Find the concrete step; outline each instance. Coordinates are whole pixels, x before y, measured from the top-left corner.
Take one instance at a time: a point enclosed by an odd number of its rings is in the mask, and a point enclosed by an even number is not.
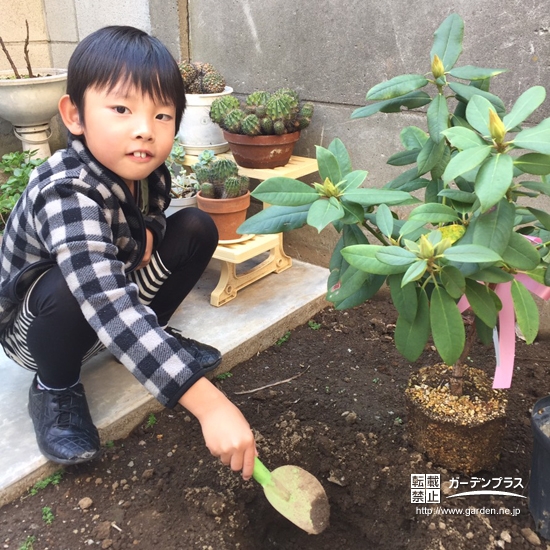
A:
[[[198,284],[173,317],[170,324],[183,331],[185,335],[215,346],[222,351],[224,359],[215,374],[226,371],[271,345],[288,330],[306,322],[327,304],[324,299],[328,273],[327,269],[294,260],[291,268],[279,274],[272,274],[240,291],[235,299],[219,308],[210,305],[210,294],[215,287],[219,278],[220,266],[218,260],[213,260]],[[34,374],[21,368],[6,357],[0,349],[0,482],[0,506],[19,496],[40,479],[59,469],[59,465],[48,461],[38,450],[31,421],[27,413],[28,389]],[[150,412],[161,410],[161,406],[136,380],[132,375],[107,352],[102,352],[84,366],[82,376],[92,415],[100,433],[103,442],[126,437]]]

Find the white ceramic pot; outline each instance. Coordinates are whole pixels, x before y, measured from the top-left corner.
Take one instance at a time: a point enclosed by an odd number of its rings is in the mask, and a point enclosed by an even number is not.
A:
[[[197,196],[192,197],[174,198],[171,199],[170,206],[165,210],[165,214],[167,217],[173,214],[179,210],[183,208],[192,207],[197,207]]]
[[[50,121],[58,112],[58,102],[66,91],[67,71],[63,69],[45,68],[37,68],[33,70],[37,74],[50,75],[35,78],[13,79],[6,79],[1,77],[8,75],[13,75],[13,71],[9,70],[0,71],[0,116],[8,121],[13,125],[15,135],[22,141],[24,150],[38,149],[38,158],[44,158],[50,156],[50,149],[47,141],[51,133],[49,126]]]
[[[178,136],[187,154],[192,155],[198,155],[203,151],[207,149],[213,150],[216,154],[228,151],[230,146],[225,139],[221,128],[210,119],[210,107],[214,100],[225,95],[230,95],[234,90],[230,87],[226,86],[224,91],[216,94],[186,94],[186,99],[187,105],[180,126]]]

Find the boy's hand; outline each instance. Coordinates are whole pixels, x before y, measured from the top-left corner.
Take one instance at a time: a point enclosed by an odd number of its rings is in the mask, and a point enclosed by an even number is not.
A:
[[[240,411],[227,397],[205,378],[201,378],[181,397],[179,402],[199,420],[206,445],[212,455],[219,457],[223,464],[229,466],[235,471],[242,471],[243,479],[248,480],[252,475],[254,468],[254,459],[257,453],[253,434],[248,423]]]
[[[141,261],[137,268],[140,269],[148,265],[149,261],[150,262],[153,250],[154,239],[153,234],[149,229],[146,229],[146,245],[145,252]]]

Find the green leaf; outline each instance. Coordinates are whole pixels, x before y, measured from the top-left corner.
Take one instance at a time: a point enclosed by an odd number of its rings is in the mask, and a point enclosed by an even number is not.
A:
[[[454,66],[462,51],[462,45],[464,26],[463,20],[458,14],[454,13],[446,18],[434,34],[434,40],[430,55],[430,61],[436,55],[440,58],[446,71],[448,71]]]
[[[514,166],[522,171],[522,172],[534,175],[546,175],[550,174],[550,155],[548,155],[537,153],[528,153],[514,159]]]
[[[482,212],[485,212],[506,196],[506,194],[513,180],[513,158],[505,154],[498,154],[493,156],[483,163],[479,171],[475,181],[475,192],[480,201]]]
[[[353,245],[342,249],[342,255],[349,264],[359,269],[373,274],[382,275],[388,275],[398,273],[402,273],[406,270],[406,266],[396,266],[383,263],[376,259],[376,253],[385,247],[378,245]]]
[[[550,125],[547,119],[534,127],[526,129],[518,133],[513,141],[514,146],[527,149],[530,149],[536,152],[544,154],[550,154]]]
[[[464,277],[460,270],[453,266],[448,265],[443,268],[440,273],[441,281],[445,289],[452,298],[459,299],[464,294],[466,282]]]
[[[387,164],[394,166],[403,166],[415,163],[417,159],[420,149],[412,149],[398,152],[393,155],[387,160]]]
[[[342,181],[337,184],[338,187],[341,192],[345,193],[350,190],[359,188],[367,177],[368,172],[363,170],[356,170],[347,174]]]
[[[240,234],[269,234],[283,232],[301,227],[306,224],[308,212],[310,208],[310,204],[297,207],[272,206],[259,212],[246,220],[236,231]]]
[[[475,194],[455,189],[446,188],[439,191],[438,196],[448,198],[454,201],[457,201],[469,204],[473,204],[475,202],[476,198]]]
[[[525,271],[531,270],[536,268],[540,261],[539,255],[535,247],[525,238],[519,234],[515,232],[511,234],[507,248],[502,254],[502,260],[509,266],[518,270]]]
[[[531,294],[522,283],[514,279],[512,282],[511,291],[514,307],[517,322],[527,344],[531,344],[537,336],[539,328],[539,315],[538,308]]]
[[[550,185],[542,181],[522,181],[519,182],[522,186],[526,188],[546,195],[550,195]]]
[[[485,98],[480,95],[474,95],[468,103],[466,107],[466,115],[468,123],[474,128],[483,136],[490,138],[491,135],[489,127],[489,112],[491,111],[496,112],[494,106]]]
[[[320,146],[316,145],[316,155],[318,166],[318,170],[321,177],[321,182],[324,182],[327,177],[333,184],[336,184],[342,180],[343,176],[336,156],[330,151]]]
[[[455,82],[450,82],[449,86],[457,95],[460,99],[467,103],[475,96],[479,95],[491,102],[499,116],[503,116],[505,112],[505,108],[504,104],[500,98],[488,92],[479,89],[474,86],[469,86]]]
[[[409,74],[405,75],[401,75],[379,84],[369,90],[366,97],[367,100],[385,100],[392,99],[403,96],[420,88],[428,84],[428,80],[423,75],[413,74]]]
[[[429,135],[423,130],[415,126],[410,126],[403,129],[400,133],[400,139],[404,147],[408,150],[422,149],[422,148],[425,143],[429,138]]]
[[[402,191],[387,189],[370,189],[361,188],[346,192],[345,197],[348,200],[362,205],[363,206],[371,206],[384,203],[390,205],[396,205],[404,203],[412,198],[410,194]]]
[[[471,307],[475,314],[482,320],[484,324],[490,327],[495,327],[497,320],[497,310],[495,306],[495,302],[491,295],[492,291],[485,285],[469,279],[466,282],[466,296]]]
[[[377,210],[376,215],[376,224],[382,233],[388,237],[392,235],[394,223],[394,219],[391,211],[386,204],[381,204]]]
[[[308,205],[318,200],[319,196],[317,192],[310,186],[298,180],[285,177],[272,177],[260,183],[251,194],[255,198],[263,202],[274,205],[283,206],[295,206]]]
[[[329,144],[328,149],[336,158],[341,171],[342,177],[346,177],[352,170],[352,166],[350,157],[348,152],[341,139],[336,138]]]
[[[466,65],[468,66],[456,67],[449,71],[450,75],[456,78],[466,80],[483,80],[489,78],[491,78],[504,72],[506,72],[506,69],[497,69],[483,68],[470,65]]]
[[[430,333],[430,319],[428,298],[424,289],[421,289],[418,298],[418,305],[415,318],[411,323],[403,314],[400,314],[397,320],[395,332],[395,344],[398,351],[406,358],[410,361],[416,361],[422,353],[428,340]]]
[[[431,295],[430,310],[430,322],[434,343],[439,354],[443,360],[448,365],[453,365],[459,358],[463,350],[465,342],[465,332],[462,317],[454,300],[443,287],[435,287]]]
[[[312,204],[307,215],[307,224],[316,228],[320,232],[328,225],[336,220],[341,219],[344,215],[344,211],[339,201],[333,197],[329,200],[323,199],[319,200]]]
[[[419,259],[409,266],[403,277],[403,281],[402,284],[409,284],[420,279],[426,271],[427,267],[427,260],[424,259],[422,260]]]
[[[458,215],[456,211],[450,207],[442,204],[432,203],[424,204],[419,206],[412,211],[409,216],[409,220],[418,221],[422,221],[425,223],[443,223],[456,221],[458,219]]]
[[[489,346],[493,341],[493,329],[484,324],[479,318],[475,318],[475,324],[477,336],[483,345]]]
[[[501,256],[488,247],[472,244],[467,244],[463,245],[455,245],[447,249],[444,253],[444,257],[453,262],[472,263],[497,262],[501,260]]]
[[[493,250],[498,254],[502,254],[507,248],[511,233],[513,232],[515,215],[515,206],[504,198],[494,208],[482,214],[477,218],[473,233],[473,244],[484,246]]]
[[[479,166],[489,155],[492,150],[492,146],[488,145],[481,145],[483,146],[473,147],[460,152],[453,157],[447,166],[443,175],[443,181],[447,184],[459,176]]]
[[[449,114],[447,102],[443,94],[438,94],[432,101],[427,111],[427,120],[429,132],[432,140],[436,143],[440,143],[443,137],[440,133],[448,128]]]
[[[510,274],[497,267],[492,266],[481,270],[475,273],[474,277],[477,281],[496,284],[499,283],[508,282],[512,280],[513,276]]]
[[[382,247],[376,254],[376,259],[389,265],[396,266],[408,266],[417,259],[416,255],[409,251],[398,246],[388,246],[386,247]]]
[[[390,275],[387,279],[390,289],[392,301],[398,312],[402,316],[411,323],[414,321],[417,313],[418,302],[415,284],[408,284],[402,285],[403,276],[400,274],[398,275]]]
[[[537,219],[543,226],[546,229],[550,231],[550,214],[549,214],[545,211],[544,211],[530,207],[526,207]]]
[[[437,143],[431,139],[428,139],[423,148],[418,155],[417,161],[418,169],[418,175],[422,175],[430,171],[438,164],[442,157],[445,149],[445,141],[441,140]]]
[[[383,112],[399,112],[402,106],[408,109],[415,109],[423,106],[431,102],[431,98],[425,91],[415,91],[397,98],[381,101],[358,108],[354,110],[351,116],[352,119],[363,118],[370,116],[380,111]]]
[[[485,141],[476,133],[468,128],[460,127],[452,127],[443,132],[444,136],[448,139],[452,146],[460,150],[464,150],[485,145],[487,145]]]
[[[507,130],[511,130],[525,121],[543,102],[546,96],[546,91],[544,87],[540,86],[535,86],[530,88],[520,95],[510,112],[502,119]]]

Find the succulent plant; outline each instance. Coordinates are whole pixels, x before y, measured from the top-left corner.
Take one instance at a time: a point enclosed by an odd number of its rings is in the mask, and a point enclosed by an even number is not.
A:
[[[222,158],[217,158],[207,164],[196,163],[192,168],[200,185],[201,195],[206,198],[218,199],[225,198],[235,198],[244,194],[248,191],[249,183],[249,177],[238,175],[238,167],[234,161]]]
[[[210,114],[212,121],[218,124],[225,130],[231,133],[253,136],[260,135],[284,134],[298,131],[307,127],[310,123],[314,108],[312,103],[308,102],[301,105],[298,94],[294,89],[282,88],[272,93],[265,91],[256,91],[247,96],[242,104],[235,105],[236,98],[232,97],[231,105],[225,97],[216,99],[212,104]]]
[[[183,60],[178,65],[179,69],[185,84],[186,93],[199,94],[219,93],[224,91],[226,83],[225,79],[221,73],[210,63],[198,62],[192,62],[188,60]]]

